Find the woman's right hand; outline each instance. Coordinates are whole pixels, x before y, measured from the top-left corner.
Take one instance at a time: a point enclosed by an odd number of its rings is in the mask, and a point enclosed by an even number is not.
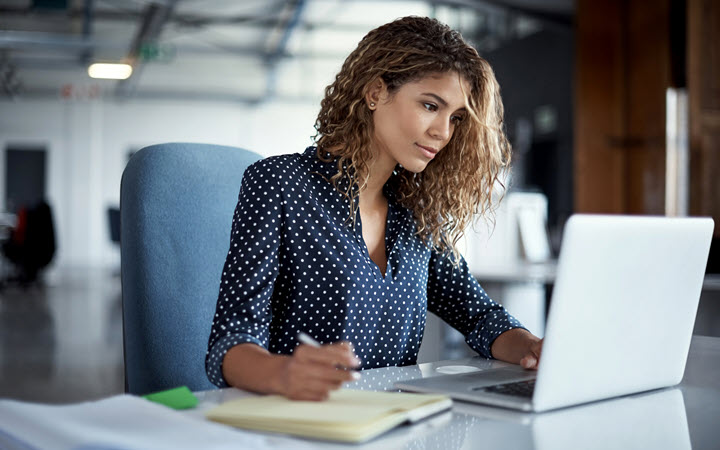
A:
[[[330,392],[340,388],[344,382],[354,381],[360,378],[359,373],[351,369],[359,367],[361,362],[355,355],[351,344],[345,341],[318,347],[302,344],[298,345],[291,356],[285,358],[278,376],[278,388],[281,394],[290,399],[295,400],[321,401],[327,399]]]

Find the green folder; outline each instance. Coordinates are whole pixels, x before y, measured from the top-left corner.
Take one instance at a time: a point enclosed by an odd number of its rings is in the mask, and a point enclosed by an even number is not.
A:
[[[174,409],[187,409],[195,407],[198,403],[198,399],[194,396],[187,386],[181,386],[181,387],[149,394],[142,396],[146,399]]]

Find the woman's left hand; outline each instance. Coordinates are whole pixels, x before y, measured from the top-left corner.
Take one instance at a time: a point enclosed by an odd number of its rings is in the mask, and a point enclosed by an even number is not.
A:
[[[520,364],[524,369],[537,369],[539,364],[542,351],[543,340],[535,336],[526,330],[518,328],[504,332],[496,338],[491,347],[491,352],[493,357],[500,360],[516,364]]]
[[[537,370],[539,363],[542,351],[543,339],[529,341],[529,350],[526,350],[525,355],[521,358],[520,363],[521,366],[526,369],[532,369]]]

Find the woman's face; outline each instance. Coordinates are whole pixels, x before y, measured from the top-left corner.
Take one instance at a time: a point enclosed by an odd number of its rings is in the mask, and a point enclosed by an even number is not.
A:
[[[448,72],[428,76],[420,80],[404,84],[393,95],[389,95],[384,83],[375,92],[376,104],[373,117],[374,123],[374,142],[379,157],[395,164],[399,163],[406,169],[416,173],[423,171],[429,162],[448,144],[458,123],[464,119],[466,115],[464,91],[470,92],[470,84],[455,72]],[[373,90],[369,95],[373,101]]]

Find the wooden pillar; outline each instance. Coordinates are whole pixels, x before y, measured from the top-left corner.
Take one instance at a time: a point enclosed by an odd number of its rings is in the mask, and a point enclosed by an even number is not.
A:
[[[715,220],[715,236],[720,238],[720,2],[713,0],[687,0],[687,45],[688,67],[687,73],[690,131],[690,214],[695,215],[712,216]]]
[[[665,107],[666,89],[671,85],[669,24],[670,0],[658,0],[651,2],[639,0],[610,0],[599,2],[591,0],[578,0],[576,4],[575,143],[575,211],[580,212],[645,214],[664,214],[665,152]]]

